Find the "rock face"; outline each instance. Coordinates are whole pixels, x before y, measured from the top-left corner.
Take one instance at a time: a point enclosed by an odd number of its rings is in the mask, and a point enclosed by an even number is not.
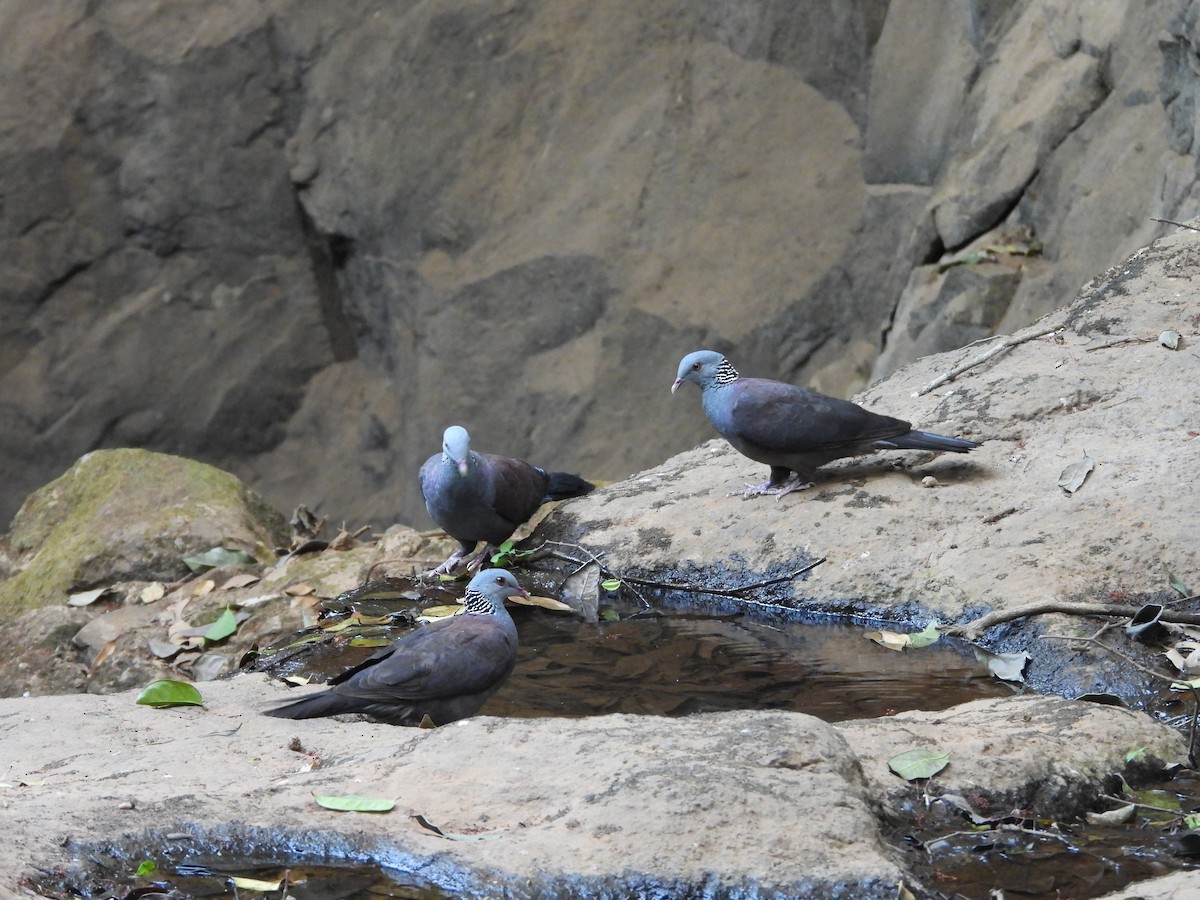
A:
[[[1083,280],[1160,233],[1150,215],[1178,218],[1196,212],[1195,5],[1185,0],[965,4],[948,13],[913,0],[811,4],[636,2],[599,12],[583,0],[334,6],[280,0],[158,5],[14,0],[0,10],[0,76],[18,89],[0,97],[0,472],[0,520],[87,450],[131,445],[198,457],[236,472],[281,508],[303,501],[336,519],[424,522],[413,475],[447,423],[466,422],[482,447],[604,479],[618,478],[695,444],[705,425],[659,390],[676,358],[702,344],[735,351],[742,368],[844,394],[919,354],[1025,324],[1066,300]],[[935,266],[944,254],[976,248],[994,257],[968,274]]]

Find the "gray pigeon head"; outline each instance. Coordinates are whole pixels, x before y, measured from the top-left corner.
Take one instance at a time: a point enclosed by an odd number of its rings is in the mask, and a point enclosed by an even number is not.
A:
[[[522,588],[513,575],[505,569],[492,568],[481,571],[470,580],[464,596],[462,613],[467,614],[494,615],[504,610],[505,599],[511,595],[529,596],[529,592]]]
[[[466,475],[468,467],[468,462],[470,455],[470,442],[469,435],[465,428],[455,425],[445,429],[443,437],[443,453],[445,458],[455,463],[460,474]]]
[[[679,365],[676,378],[671,389],[673,394],[686,380],[695,383],[703,390],[713,385],[729,383],[738,377],[737,372],[722,354],[711,350],[697,350],[683,357]]]

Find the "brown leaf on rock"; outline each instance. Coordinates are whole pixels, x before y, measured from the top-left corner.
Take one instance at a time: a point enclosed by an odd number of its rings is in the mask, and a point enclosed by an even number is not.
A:
[[[560,591],[561,599],[584,618],[588,622],[597,622],[600,590],[600,566],[593,561],[584,566],[566,579]]]
[[[884,630],[865,632],[864,637],[875,642],[888,649],[898,651],[902,651],[908,648],[910,641],[909,635],[907,634]]]
[[[112,655],[116,648],[117,639],[115,638],[107,642],[92,661],[88,671],[89,678],[93,674],[100,665]]]
[[[573,612],[574,608],[567,604],[553,598],[535,595],[531,595],[528,597],[523,597],[516,595],[507,599],[514,604],[518,605],[539,607],[547,610],[558,611]]]
[[[532,517],[514,531],[510,539],[514,546],[531,535],[542,521],[553,511],[560,501],[555,501],[542,504]]]

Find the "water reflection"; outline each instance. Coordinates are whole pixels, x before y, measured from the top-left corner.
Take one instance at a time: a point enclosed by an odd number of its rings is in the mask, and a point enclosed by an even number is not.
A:
[[[970,699],[1011,694],[1011,689],[988,677],[974,661],[951,648],[934,646],[911,654],[887,650],[864,638],[864,627],[821,623],[766,623],[743,616],[719,617],[667,611],[662,614],[589,624],[535,610],[515,610],[522,645],[517,665],[509,681],[482,711],[487,714],[509,716],[577,716],[624,713],[674,716],[729,709],[784,709],[812,714],[828,721],[883,715],[907,709],[941,709]]]
[[[669,609],[646,610],[633,606],[605,608],[611,620],[585,624],[577,616],[528,607],[510,607],[520,635],[519,659],[511,677],[480,714],[514,717],[564,716],[573,717],[619,713],[675,716],[732,709],[781,709],[808,713],[829,721],[885,715],[909,709],[943,709],[975,698],[1010,695],[1013,688],[995,680],[962,649],[945,643],[902,654],[865,639],[866,626],[767,619],[755,613],[709,614]],[[377,648],[348,646],[344,635],[305,647],[297,654],[263,658],[261,667],[278,674],[304,673],[322,682],[370,655]],[[402,609],[393,602],[359,599],[351,607],[361,615],[376,616]],[[396,638],[405,628],[370,628],[377,646]]]

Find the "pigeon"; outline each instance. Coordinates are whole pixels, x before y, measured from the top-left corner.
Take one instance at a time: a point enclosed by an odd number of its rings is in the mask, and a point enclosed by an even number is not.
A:
[[[594,489],[594,485],[571,473],[549,472],[519,459],[471,451],[468,431],[454,424],[444,431],[442,452],[430,457],[420,468],[421,491],[429,514],[449,535],[460,542],[461,547],[429,574],[447,574],[483,540],[484,546],[467,564],[468,571],[478,567],[494,552],[493,547],[507,540],[544,502],[581,496]]]
[[[270,716],[293,719],[303,719],[360,712],[391,725],[420,725],[426,717],[436,726],[471,716],[496,692],[515,666],[518,642],[514,623],[503,603],[511,595],[530,596],[505,569],[487,569],[476,574],[466,588],[460,613],[418,627],[378,653],[329,681],[329,688],[265,712]]]
[[[740,495],[783,495],[813,486],[814,469],[833,460],[888,449],[911,449],[965,453],[979,446],[975,442],[914,430],[909,422],[869,411],[851,402],[778,381],[742,377],[721,353],[700,349],[685,356],[680,362],[671,393],[690,380],[701,388],[703,409],[715,429],[741,454],[770,466],[770,478],[764,484],[749,486]]]

